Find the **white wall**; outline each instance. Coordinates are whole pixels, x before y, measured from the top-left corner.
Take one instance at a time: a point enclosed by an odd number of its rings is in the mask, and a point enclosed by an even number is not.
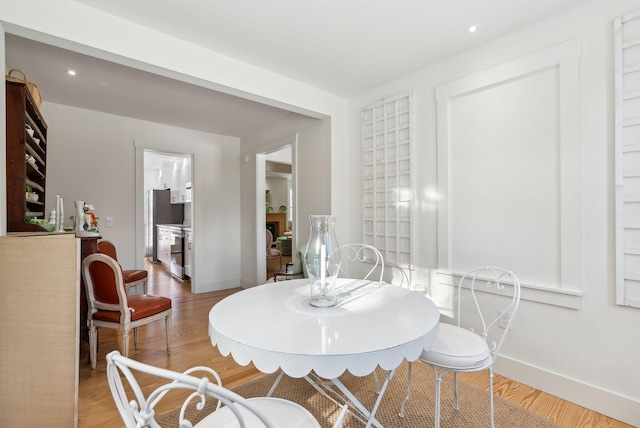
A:
[[[48,123],[48,166],[47,183],[48,205],[55,203],[55,194],[60,194],[65,203],[65,218],[73,213],[73,200],[84,200],[93,204],[100,219],[100,231],[103,238],[112,241],[118,249],[118,258],[124,268],[133,268],[143,254],[136,255],[136,238],[143,233],[142,224],[136,226],[136,209],[141,206],[142,200],[136,200],[136,145],[168,152],[193,154],[194,192],[195,208],[193,228],[196,276],[191,287],[196,293],[238,286],[240,282],[240,144],[237,138],[205,133],[44,102],[41,110]],[[103,219],[108,216],[113,218],[113,227],[105,228]]]
[[[270,190],[271,198],[271,202],[269,206],[273,208],[275,212],[279,212],[279,207],[282,205],[288,206],[288,187],[287,178],[283,177],[266,177],[266,188]]]
[[[576,161],[581,171],[581,231],[580,258],[583,295],[580,299],[580,308],[576,310],[524,300],[504,351],[505,357],[498,361],[497,371],[514,379],[637,426],[640,426],[640,373],[635,369],[640,349],[640,337],[633,332],[640,320],[639,310],[615,305],[614,257],[613,152],[613,19],[640,7],[637,0],[594,0],[568,12],[523,29],[506,37],[356,97],[350,100],[351,141],[359,141],[359,115],[361,108],[380,98],[408,91],[414,91],[416,114],[416,143],[414,147],[415,175],[415,237],[414,260],[417,266],[413,282],[429,284],[438,265],[436,145],[436,114],[435,89],[440,85],[526,56],[578,38],[582,46],[580,65],[580,119],[581,153]],[[358,240],[359,197],[352,197],[350,228],[354,240]],[[359,195],[357,172],[352,173],[349,194]],[[350,147],[350,158],[359,158],[359,146],[353,143]],[[434,294],[440,293],[445,286],[434,282],[429,285]]]
[[[295,187],[297,195],[297,204],[293,213],[295,233],[293,239],[294,248],[300,240],[306,241],[309,233],[308,215],[313,214],[331,214],[333,209],[331,186],[334,179],[332,163],[331,131],[329,119],[320,120],[302,117],[285,119],[258,133],[242,138],[241,157],[249,156],[250,161],[242,163],[242,272],[243,286],[255,285],[257,276],[256,267],[256,197],[255,154],[264,151],[264,147],[269,147],[280,140],[297,133],[298,142],[295,163],[298,164]],[[342,224],[346,231],[347,225],[345,220]]]
[[[318,141],[317,156],[309,158],[311,167],[307,172],[315,178],[322,176],[323,191],[307,193],[299,203],[306,214],[331,211],[343,219],[347,218],[349,196],[346,188],[348,157],[343,153],[347,143],[347,101],[324,91],[217,53],[69,0],[23,0],[3,4],[0,10],[0,24],[7,32],[173,78],[322,119],[326,124],[326,131]],[[245,271],[245,260],[252,258],[255,262],[255,243],[245,242],[245,236],[255,241],[255,218],[252,222],[246,221],[245,200],[243,198],[243,249],[254,248],[253,253],[242,253],[243,277],[255,285],[255,268]],[[346,233],[349,223],[345,221],[338,224],[338,233]],[[242,167],[242,186],[246,187],[246,169]],[[3,210],[0,214],[0,223],[7,222]],[[0,107],[0,115],[4,116],[4,102]],[[250,201],[251,208],[255,206],[255,201]],[[247,191],[254,190],[254,183]]]

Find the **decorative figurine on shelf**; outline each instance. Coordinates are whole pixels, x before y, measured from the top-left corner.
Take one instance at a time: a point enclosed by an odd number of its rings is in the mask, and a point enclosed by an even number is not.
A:
[[[94,213],[94,209],[93,205],[85,203],[84,201],[75,201],[76,212],[75,221],[75,228],[76,236],[99,236],[97,218]]]

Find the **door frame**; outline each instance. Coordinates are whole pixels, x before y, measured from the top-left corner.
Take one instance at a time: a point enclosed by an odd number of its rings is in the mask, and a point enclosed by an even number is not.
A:
[[[255,174],[256,180],[255,187],[256,191],[255,196],[255,214],[256,260],[256,283],[261,284],[266,282],[266,256],[265,252],[266,242],[266,238],[265,233],[258,233],[265,228],[266,211],[265,200],[266,163],[269,154],[276,152],[284,148],[291,147],[292,216],[292,228],[295,232],[298,221],[297,186],[297,162],[298,134],[294,133],[268,143],[257,146],[254,150],[255,166]],[[292,239],[292,252],[297,246],[297,234],[294,233]]]
[[[195,182],[195,154],[192,152],[181,150],[176,146],[168,147],[159,147],[153,144],[148,144],[138,141],[134,141],[135,153],[135,192],[136,196],[135,201],[135,266],[139,269],[144,269],[145,249],[144,202],[146,195],[144,187],[144,178],[145,152],[153,152],[184,157],[190,157],[191,163],[191,176],[192,188],[198,187]],[[196,267],[194,262],[192,267],[191,286],[191,292],[195,294],[196,286]],[[192,189],[192,198],[190,216],[192,223],[192,231],[194,227],[194,216],[195,206]]]

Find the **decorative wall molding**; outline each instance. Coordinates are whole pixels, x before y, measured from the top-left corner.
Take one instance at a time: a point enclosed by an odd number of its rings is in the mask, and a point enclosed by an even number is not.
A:
[[[575,39],[554,47],[468,76],[440,86],[436,90],[438,136],[438,269],[459,273],[487,264],[512,269],[522,281],[544,290],[565,290],[577,295],[581,294],[581,157],[579,111],[579,61],[581,54],[581,40]]]

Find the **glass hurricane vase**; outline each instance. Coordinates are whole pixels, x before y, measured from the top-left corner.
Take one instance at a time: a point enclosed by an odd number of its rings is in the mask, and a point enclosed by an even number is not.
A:
[[[314,307],[325,308],[334,306],[338,303],[336,298],[335,285],[340,268],[341,258],[340,248],[335,233],[335,216],[321,215],[309,215],[310,234],[303,258],[310,280],[310,291],[309,304]]]

